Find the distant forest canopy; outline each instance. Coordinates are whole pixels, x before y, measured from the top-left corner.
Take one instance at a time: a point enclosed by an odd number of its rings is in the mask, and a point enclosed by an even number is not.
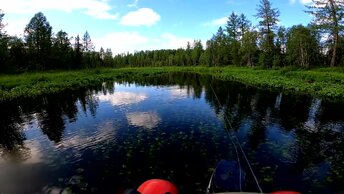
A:
[[[0,73],[7,73],[37,70],[66,69],[94,68],[99,67],[130,67],[153,66],[223,66],[227,65],[246,66],[260,66],[268,68],[290,66],[298,66],[304,68],[310,68],[318,66],[344,66],[344,20],[344,0],[314,0],[310,6],[306,6],[307,12],[313,16],[313,20],[308,26],[297,25],[287,28],[278,25],[280,12],[277,8],[273,8],[270,0],[260,0],[255,16],[260,22],[254,26],[244,14],[238,14],[234,12],[228,17],[227,24],[223,27],[219,27],[218,31],[203,46],[200,40],[196,40],[192,43],[189,42],[185,48],[169,50],[142,51],[133,53],[122,53],[114,56],[111,50],[101,48],[99,52],[94,50],[94,46],[91,40],[90,34],[86,31],[82,37],[77,36],[73,38],[68,36],[67,32],[60,31],[53,35],[52,28],[44,14],[40,12],[34,15],[25,28],[23,38],[7,35],[3,21],[4,13],[0,12]]]

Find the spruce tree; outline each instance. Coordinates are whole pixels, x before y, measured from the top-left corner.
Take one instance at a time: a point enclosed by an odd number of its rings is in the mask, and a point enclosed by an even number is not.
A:
[[[257,10],[258,13],[255,15],[259,20],[260,18],[259,24],[261,36],[261,47],[263,51],[262,56],[260,56],[260,61],[264,65],[268,67],[271,67],[273,63],[274,53],[275,48],[274,43],[274,31],[277,27],[277,22],[279,21],[279,17],[280,13],[278,9],[274,8],[272,8],[272,6],[269,0],[261,0]]]

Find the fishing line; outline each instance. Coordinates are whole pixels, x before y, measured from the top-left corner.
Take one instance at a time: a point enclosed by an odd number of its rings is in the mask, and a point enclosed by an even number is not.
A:
[[[228,130],[226,130],[228,136],[229,136],[232,143],[234,147],[236,153],[237,159],[239,166],[239,182],[240,192],[242,192],[242,174],[241,167],[241,163],[237,147],[236,145],[231,137],[231,136]]]
[[[233,141],[231,137],[230,139],[235,149],[236,154],[239,167],[239,182],[240,192],[242,192],[242,177],[241,164],[239,155],[237,147]],[[215,170],[214,170],[211,176],[210,181],[208,185],[206,193],[209,194],[210,192],[210,191],[212,184],[215,173]],[[230,135],[228,131],[229,130],[226,130],[229,137],[230,137]],[[214,193],[214,190],[213,191]]]
[[[212,174],[207,188],[206,193],[206,194],[210,194],[210,190],[212,186],[213,178],[214,178],[215,170],[214,170]],[[213,188],[213,192],[214,194],[214,190]]]
[[[237,149],[235,144],[233,140],[234,139],[236,140],[237,144],[240,149],[241,153],[242,153],[247,164],[253,177],[258,188],[260,192],[260,193],[264,193],[263,192],[260,186],[257,178],[247,157],[238,139],[234,133],[230,134],[228,130],[226,130],[233,144],[236,151],[237,156],[239,164],[239,168],[240,166],[240,161]],[[210,83],[210,87],[217,101],[219,106],[221,107],[222,106],[220,101],[216,93],[211,84]],[[232,131],[234,131],[234,129],[231,124],[231,123],[226,114],[225,112],[224,114],[224,118],[227,122]],[[241,189],[241,171],[240,173],[240,191]]]

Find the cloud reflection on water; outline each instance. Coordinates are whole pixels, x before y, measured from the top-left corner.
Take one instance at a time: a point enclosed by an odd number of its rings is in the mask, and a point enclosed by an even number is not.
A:
[[[134,126],[141,127],[148,129],[152,129],[158,125],[160,123],[161,119],[157,113],[151,112],[133,112],[131,113],[127,113],[126,116],[129,124]]]
[[[101,102],[110,102],[112,106],[128,105],[138,103],[143,101],[147,99],[148,98],[147,94],[143,93],[125,92],[115,92],[114,94],[108,95],[101,94],[96,96]]]
[[[96,148],[102,144],[106,142],[114,142],[116,137],[116,127],[113,122],[109,121],[99,125],[97,128],[97,130],[92,133],[86,135],[80,134],[74,134],[62,140],[57,146],[57,148],[64,149],[74,148],[76,150],[81,150],[87,148]]]
[[[170,87],[172,88],[168,91],[170,91],[171,97],[173,99],[184,99],[190,96],[190,95],[194,95],[194,92],[192,88],[175,87]]]

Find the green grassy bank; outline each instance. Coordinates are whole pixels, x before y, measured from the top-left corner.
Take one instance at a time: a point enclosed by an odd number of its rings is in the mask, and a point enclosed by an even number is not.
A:
[[[309,94],[327,98],[331,100],[339,100],[344,99],[344,71],[340,68],[327,68],[308,70],[297,70],[289,69],[265,70],[241,67],[146,67],[144,68],[101,69],[72,71],[63,71],[27,73],[16,75],[0,75],[0,101],[14,100],[27,97],[32,98],[45,94],[52,93],[57,93],[64,90],[68,90],[100,84],[105,81],[126,77],[137,78],[144,76],[156,76],[162,73],[175,72],[191,72],[212,75],[221,80],[233,80],[253,86],[265,88],[278,89],[288,92]]]

